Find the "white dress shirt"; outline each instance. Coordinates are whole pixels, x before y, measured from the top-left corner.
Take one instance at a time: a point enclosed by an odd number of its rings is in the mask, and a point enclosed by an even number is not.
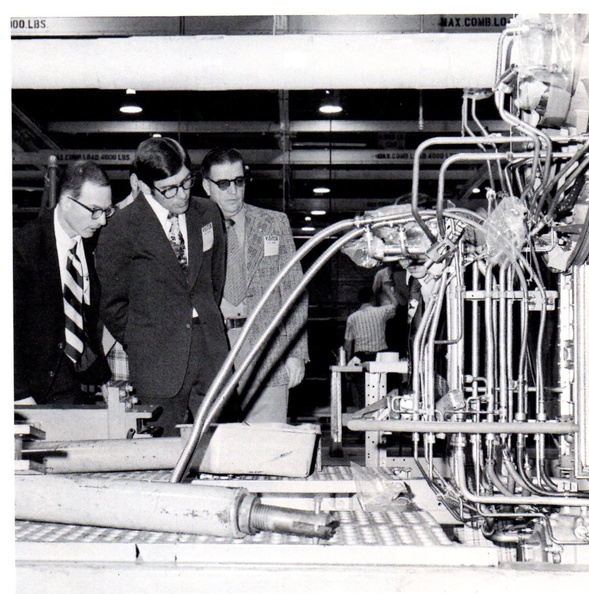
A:
[[[57,208],[54,212],[54,230],[58,255],[61,284],[63,289],[68,253],[76,245],[76,254],[81,262],[83,277],[83,287],[84,303],[90,304],[89,276],[83,243],[79,234],[71,238],[65,231],[57,218]]]
[[[167,237],[169,236],[170,224],[168,217],[170,211],[164,207],[152,197],[144,195],[148,203],[152,208],[158,219]],[[186,261],[188,266],[189,261],[188,240],[186,217],[185,213],[183,213],[178,215],[179,226],[184,239],[185,247]],[[191,314],[193,318],[198,318],[198,313],[194,307]]]

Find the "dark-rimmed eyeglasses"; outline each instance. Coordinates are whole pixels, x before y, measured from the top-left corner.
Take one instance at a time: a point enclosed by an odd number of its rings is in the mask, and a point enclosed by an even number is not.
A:
[[[91,213],[91,219],[97,220],[104,214],[106,218],[110,217],[116,212],[117,208],[116,206],[111,206],[105,209],[97,208],[91,208],[71,196],[69,196],[70,199]]]
[[[227,179],[215,180],[207,177],[208,180],[216,185],[220,190],[225,191],[229,189],[231,183],[234,183],[237,188],[241,188],[244,187],[246,180],[246,176],[239,176],[235,178],[230,180]]]
[[[166,198],[171,199],[175,198],[180,188],[188,190],[194,186],[195,180],[194,175],[190,174],[178,185],[170,186],[161,189],[154,186],[151,186]]]

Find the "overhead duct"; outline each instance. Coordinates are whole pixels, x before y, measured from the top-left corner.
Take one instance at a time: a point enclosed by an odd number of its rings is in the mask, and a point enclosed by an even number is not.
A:
[[[490,88],[494,83],[498,33],[449,34],[426,34],[338,35],[278,35],[140,37],[88,39],[12,39],[12,87],[16,89],[49,89],[76,88],[158,90],[235,90],[357,88],[432,89],[473,87]]]

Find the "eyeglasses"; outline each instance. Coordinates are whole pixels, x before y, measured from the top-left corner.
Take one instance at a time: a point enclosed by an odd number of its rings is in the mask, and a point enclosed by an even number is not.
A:
[[[183,188],[184,190],[188,190],[193,187],[195,181],[195,177],[191,174],[184,179],[179,185],[170,186],[166,188],[162,189],[152,186],[156,190],[163,195],[166,199],[171,199],[175,198],[180,188]]]
[[[70,199],[91,213],[91,219],[97,220],[104,214],[106,218],[110,217],[116,212],[117,208],[116,206],[111,206],[106,209],[96,208],[91,208],[87,206],[73,197],[69,196]]]
[[[208,180],[216,185],[220,190],[225,191],[229,189],[231,183],[234,183],[237,188],[241,188],[244,187],[246,180],[245,176],[239,176],[230,180],[224,179],[218,180],[214,180],[207,177]]]

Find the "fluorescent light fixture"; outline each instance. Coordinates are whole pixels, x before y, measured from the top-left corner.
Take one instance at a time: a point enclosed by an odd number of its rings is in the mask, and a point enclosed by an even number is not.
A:
[[[305,216],[304,219],[306,222],[310,222],[312,219],[312,217],[310,216]]]
[[[476,187],[478,188],[473,188],[472,191],[472,193],[480,193],[481,189],[480,191],[480,188]]]
[[[331,191],[329,187],[325,186],[320,186],[313,188],[313,193],[316,194],[327,194]]]
[[[121,112],[127,114],[134,114],[141,113],[143,110],[141,106],[137,102],[135,99],[136,91],[133,89],[126,89],[126,97],[124,102],[120,109]]]
[[[311,215],[317,216],[321,216],[326,215],[326,211],[324,210],[312,210],[311,213]]]
[[[305,226],[301,228],[301,231],[308,232],[313,232],[315,231],[315,227],[311,226]]]

